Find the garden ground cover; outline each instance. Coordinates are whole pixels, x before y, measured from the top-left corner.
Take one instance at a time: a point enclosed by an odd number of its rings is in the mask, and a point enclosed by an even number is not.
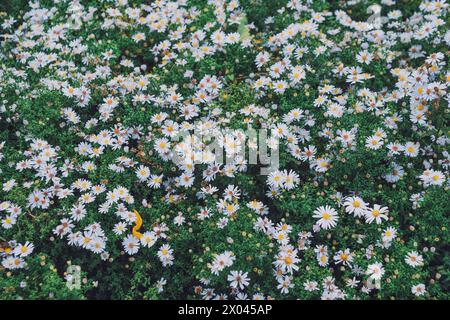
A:
[[[130,0],[45,0],[1,2],[0,24],[0,299],[449,299],[450,282],[449,229],[449,99],[450,71],[448,67],[450,37],[447,1],[439,1],[204,0],[148,1]],[[207,147],[223,148],[225,158]]]

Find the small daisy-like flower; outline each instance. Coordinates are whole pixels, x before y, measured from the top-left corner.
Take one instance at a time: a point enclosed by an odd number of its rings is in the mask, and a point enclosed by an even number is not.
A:
[[[316,209],[313,216],[314,218],[318,218],[317,224],[322,228],[327,230],[336,226],[338,219],[338,214],[336,210],[327,205],[326,206],[322,206]]]

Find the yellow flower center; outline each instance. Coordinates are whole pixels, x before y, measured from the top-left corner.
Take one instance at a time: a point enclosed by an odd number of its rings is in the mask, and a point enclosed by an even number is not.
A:
[[[285,257],[284,261],[286,265],[291,265],[293,263],[293,259],[291,257],[287,256],[288,257]]]
[[[234,207],[232,204],[229,204],[227,207],[227,211],[229,212],[233,212],[235,208]]]

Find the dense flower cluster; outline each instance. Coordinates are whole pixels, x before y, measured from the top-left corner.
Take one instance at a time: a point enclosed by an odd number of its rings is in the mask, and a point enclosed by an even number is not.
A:
[[[448,58],[450,44],[449,7],[445,0],[402,1],[242,0],[165,0],[155,1],[111,0],[33,0],[21,14],[1,13],[0,18],[2,41],[0,48],[0,220],[1,298],[228,299],[366,299],[449,298],[450,259],[448,255],[449,232],[448,173],[450,162],[448,129],[450,72]],[[269,154],[278,156],[277,167],[255,164],[237,153],[244,150],[262,160],[261,141],[266,144]],[[222,162],[198,134],[215,138],[227,157]],[[245,129],[265,130],[268,135],[245,140]],[[141,217],[139,224],[140,234],[131,231]],[[82,278],[79,286],[72,285],[74,277]]]

